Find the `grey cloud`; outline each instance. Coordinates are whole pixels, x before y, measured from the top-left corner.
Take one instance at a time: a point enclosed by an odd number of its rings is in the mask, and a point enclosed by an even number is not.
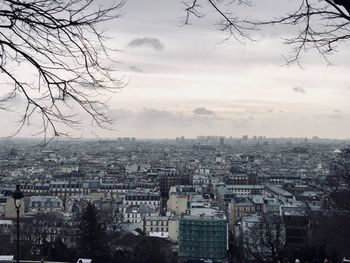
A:
[[[294,86],[293,91],[297,93],[304,94],[306,93],[306,90],[304,88],[300,87],[295,87]]]
[[[95,84],[89,83],[82,83],[80,84],[83,88],[87,89],[92,90],[96,88],[94,85]]]
[[[325,122],[325,120],[330,120],[328,119],[335,120],[341,120],[346,119],[344,118],[348,116],[347,115],[340,112],[334,112],[333,110],[333,113],[327,114],[318,113],[320,114],[314,114],[312,115],[312,119],[319,120],[323,122]]]
[[[338,114],[337,114],[333,115],[330,115],[330,118],[333,119],[340,120],[344,118],[340,115]]]
[[[140,73],[144,73],[144,71],[140,68],[139,68],[136,66],[130,66],[129,69],[134,72]]]
[[[274,112],[273,108],[272,110],[259,110],[261,109],[257,110],[248,109],[244,112],[247,114],[251,115],[251,116],[255,115],[259,115],[267,113],[272,113]]]
[[[193,113],[200,115],[214,115],[215,113],[213,111],[209,110],[204,107],[197,107],[199,108],[195,108],[193,111]]]
[[[337,113],[341,113],[341,110],[337,109],[336,109],[332,112]]]
[[[138,47],[149,47],[157,51],[161,51],[163,50],[165,46],[159,39],[155,38],[143,37],[145,38],[136,38],[130,41],[128,44],[129,47],[137,48]]]
[[[161,110],[150,108],[145,108],[137,114],[142,118],[145,120],[149,120],[150,119],[155,120],[159,120],[163,119],[170,120],[176,119],[176,115],[172,113],[169,111]]]
[[[254,110],[246,110],[245,112],[250,114],[254,114],[253,115],[257,112]]]
[[[109,112],[113,118],[114,117],[117,121],[120,120],[129,119],[134,117],[134,112],[129,110],[123,109],[112,109],[114,110],[110,110]]]

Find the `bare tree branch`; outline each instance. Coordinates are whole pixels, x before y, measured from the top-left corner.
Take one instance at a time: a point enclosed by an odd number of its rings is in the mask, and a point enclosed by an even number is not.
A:
[[[100,95],[107,91],[113,91],[124,86],[123,80],[112,76],[114,62],[109,55],[110,50],[106,45],[106,37],[96,28],[99,24],[120,17],[119,11],[126,1],[121,0],[109,6],[103,6],[96,0],[0,0],[0,77],[9,83],[11,89],[9,93],[0,100],[2,105],[19,96],[24,97],[26,105],[19,126],[19,131],[26,125],[31,125],[34,116],[40,115],[42,120],[41,132],[46,136],[52,137],[66,135],[59,127],[66,126],[76,129],[81,123],[77,109],[78,108],[87,113],[98,126],[103,127],[111,121],[105,110],[104,104]],[[26,73],[32,74],[29,78]]]
[[[285,230],[283,221],[281,217],[277,215],[269,215],[265,214],[260,217],[260,221],[249,227],[243,233],[243,244],[245,249],[246,255],[249,259],[254,259],[260,262],[277,262],[280,253],[285,245]]]
[[[293,36],[285,39],[285,43],[291,46],[294,54],[286,59],[288,63],[298,63],[301,55],[311,49],[316,49],[323,58],[329,63],[328,57],[337,50],[338,45],[349,40],[350,36],[350,2],[347,0],[299,0],[299,4],[297,8],[279,17],[265,20],[242,18],[239,14],[238,5],[244,5],[249,8],[255,1],[209,0],[189,0],[184,3],[186,15],[185,24],[189,21],[192,16],[199,18],[202,17],[200,10],[204,10],[204,5],[218,15],[219,19],[217,24],[219,30],[228,33],[229,37],[240,41],[251,40],[252,32],[268,25],[275,25],[279,24],[287,26],[294,26],[300,31]]]
[[[186,16],[184,20],[184,24],[190,24],[191,17],[201,18],[205,16],[201,11],[204,7],[206,5],[216,13],[218,14],[219,18],[216,24],[218,30],[228,33],[227,39],[233,38],[240,42],[244,42],[246,40],[253,40],[250,36],[249,32],[256,29],[256,26],[248,21],[241,19],[238,15],[233,12],[224,10],[224,7],[226,4],[230,6],[241,5],[245,5],[250,6],[251,2],[247,0],[230,1],[218,0],[192,0],[190,1],[184,1],[183,5],[186,12]]]

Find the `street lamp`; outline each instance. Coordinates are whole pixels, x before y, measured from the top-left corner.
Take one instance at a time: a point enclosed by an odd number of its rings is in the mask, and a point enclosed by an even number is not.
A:
[[[17,214],[17,255],[16,257],[17,261],[15,262],[19,263],[19,215],[20,209],[22,202],[23,196],[24,196],[22,191],[20,190],[20,186],[18,183],[16,186],[16,190],[13,192],[12,197],[13,197],[16,210]]]

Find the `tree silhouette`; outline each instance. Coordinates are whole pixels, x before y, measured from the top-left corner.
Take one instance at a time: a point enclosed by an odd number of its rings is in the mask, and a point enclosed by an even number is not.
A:
[[[337,45],[350,39],[350,2],[347,0],[299,0],[294,10],[279,17],[262,20],[251,18],[242,17],[239,12],[243,7],[251,8],[255,2],[254,0],[187,0],[183,2],[186,15],[184,22],[186,24],[190,23],[191,18],[201,18],[205,16],[204,11],[206,6],[218,15],[217,28],[222,31],[228,33],[228,38],[234,38],[240,41],[244,41],[251,38],[252,31],[260,29],[262,26],[279,24],[293,26],[297,28],[298,32],[294,35],[285,39],[285,43],[292,46],[294,52],[291,57],[286,58],[288,63],[299,62],[300,55],[310,49],[316,49],[328,63],[328,55],[332,54],[336,49]]]
[[[95,0],[0,0],[0,77],[2,82],[7,84],[8,92],[0,101],[0,108],[9,110],[8,103],[16,98],[24,101],[21,109],[24,113],[19,122],[19,131],[26,125],[31,125],[38,121],[33,117],[39,115],[41,122],[41,133],[45,135],[55,136],[66,135],[61,131],[62,125],[77,128],[81,123],[79,119],[79,110],[89,114],[95,124],[103,127],[112,120],[106,115],[103,99],[99,96],[105,91],[110,91],[123,86],[123,81],[112,76],[113,68],[109,53],[110,49],[106,45],[106,36],[96,27],[101,23],[119,17],[119,9],[125,4],[123,0],[107,6],[102,5],[103,1]]]
[[[113,262],[124,263],[150,263],[148,262],[157,263],[173,263],[178,262],[177,254],[176,256],[172,249],[172,243],[169,241],[162,238],[149,237],[141,235],[135,236],[132,234],[123,236],[116,241],[119,246],[124,247],[124,249],[116,249],[114,255]]]
[[[350,148],[343,148],[341,152],[336,155],[332,159],[330,163],[330,172],[327,179],[328,184],[333,187],[333,191],[330,194],[330,198],[332,202],[336,208],[345,210],[350,211]]]
[[[331,252],[335,254],[338,254],[340,258],[349,257],[350,253],[349,249],[350,243],[349,237],[350,233],[350,226],[348,223],[350,219],[350,215],[347,213],[339,213],[331,212],[314,218],[312,222],[311,234],[310,238],[310,242],[312,246],[319,247],[326,246],[328,252]]]
[[[89,203],[84,209],[79,219],[78,244],[78,249],[80,257],[84,258],[89,258],[93,259],[93,262],[106,262],[111,254],[109,250],[108,240],[105,229],[103,225],[99,216],[97,208],[93,204]]]
[[[262,215],[260,221],[249,227],[243,234],[243,246],[248,259],[254,259],[260,262],[277,262],[279,256],[285,245],[286,240],[285,231],[285,227],[282,218],[278,216],[272,215]]]
[[[338,183],[340,183],[344,184],[344,186],[350,190],[350,148],[345,148],[333,158],[333,159],[330,164],[330,176],[335,177]]]

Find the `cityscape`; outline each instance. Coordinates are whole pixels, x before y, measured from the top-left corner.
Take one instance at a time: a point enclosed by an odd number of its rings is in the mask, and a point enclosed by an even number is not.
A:
[[[279,260],[287,262],[320,262],[326,259],[333,263],[349,256],[348,203],[343,195],[349,187],[349,141],[314,138],[267,138],[263,136],[250,137],[246,135],[239,138],[216,136],[199,136],[195,139],[180,137],[173,139],[145,140],[128,137],[102,140],[65,140],[53,142],[43,148],[39,140],[21,139],[1,140],[0,223],[1,255],[13,254],[16,237],[16,210],[12,196],[18,183],[24,195],[19,211],[20,219],[20,256],[28,260],[44,260],[72,262],[80,258],[92,258],[98,262],[248,262],[275,262]],[[81,220],[90,205],[94,207],[98,222],[94,222],[93,215],[88,217],[103,234],[97,235],[86,233]],[[90,244],[93,251],[83,249],[90,235],[97,241]]]
[[[0,0],[0,263],[350,263],[350,86],[349,82],[350,32],[350,0],[82,0]]]

